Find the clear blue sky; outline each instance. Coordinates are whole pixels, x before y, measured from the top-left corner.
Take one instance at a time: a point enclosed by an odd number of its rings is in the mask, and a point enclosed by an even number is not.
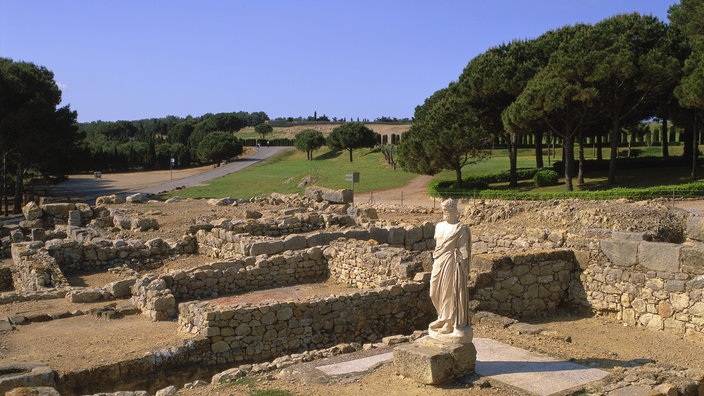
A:
[[[459,0],[257,0],[164,0],[0,0],[0,57],[32,62],[52,70],[63,93],[64,104],[70,104],[81,122],[131,120],[172,115],[181,116],[234,111],[264,111],[271,117],[323,115],[342,118],[412,117],[414,108],[437,90],[456,80],[470,59],[493,46],[516,39],[534,38],[551,29],[580,22],[593,23],[611,16],[635,11],[667,20],[667,9],[676,0],[497,0],[481,1]]]

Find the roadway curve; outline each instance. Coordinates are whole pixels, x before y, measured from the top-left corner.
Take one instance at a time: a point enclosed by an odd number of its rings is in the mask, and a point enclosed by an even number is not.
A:
[[[168,170],[128,173],[104,173],[99,179],[89,175],[75,175],[69,176],[69,180],[55,185],[35,185],[31,188],[41,196],[64,196],[74,200],[94,203],[95,199],[100,196],[114,194],[127,194],[140,192],[150,194],[155,194],[201,183],[236,172],[283,151],[293,149],[289,147],[264,147],[258,149],[251,154],[236,161],[216,167],[211,166],[192,169],[177,169],[172,172]]]

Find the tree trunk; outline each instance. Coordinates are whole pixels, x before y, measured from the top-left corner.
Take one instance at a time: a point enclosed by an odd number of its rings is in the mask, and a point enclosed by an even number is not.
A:
[[[536,168],[542,168],[544,167],[543,156],[543,141],[542,143],[543,137],[543,133],[544,132],[540,131],[535,133],[535,146],[536,164]]]
[[[635,138],[635,133],[633,129],[629,130],[628,146],[627,149],[627,158],[631,158],[632,156],[632,150],[633,142]]]
[[[614,115],[613,120],[612,129],[610,135],[611,142],[610,143],[610,162],[609,166],[608,179],[607,183],[611,185],[616,183],[615,171],[616,173],[616,164],[618,153],[618,146],[620,138],[619,123]]]
[[[597,150],[596,155],[596,159],[600,161],[603,160],[603,136],[601,135],[597,135],[596,138],[596,148]]]
[[[584,151],[584,140],[583,133],[580,133],[579,138],[579,153],[578,174],[578,178],[577,183],[580,187],[584,185],[584,164],[585,160]]]
[[[665,117],[663,117],[663,120],[661,132],[662,155],[663,158],[667,158],[669,157],[669,153],[668,130],[668,119]]]
[[[15,188],[15,193],[13,211],[14,215],[22,212],[23,185],[23,168],[21,162],[18,162],[17,166],[17,170]]]
[[[352,149],[348,149],[349,153],[349,161],[352,162],[353,162],[353,151]]]
[[[698,147],[697,118],[697,110],[694,113],[694,120],[692,128],[692,151],[691,174],[690,176],[692,181],[696,181],[696,172],[698,151]]]
[[[455,168],[456,178],[455,184],[455,188],[459,190],[462,186],[462,171],[461,166]]]
[[[515,134],[511,133],[509,135],[509,139],[507,140],[510,165],[509,187],[514,188],[518,186],[517,179],[517,138]]]
[[[573,151],[574,137],[573,135],[567,135],[564,140],[563,149],[563,156],[565,172],[565,186],[567,191],[573,191],[573,185],[571,176],[573,173],[572,167],[574,155]]]

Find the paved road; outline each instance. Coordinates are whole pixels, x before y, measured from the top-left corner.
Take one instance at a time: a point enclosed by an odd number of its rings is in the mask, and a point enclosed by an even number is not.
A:
[[[90,178],[72,179],[57,185],[36,186],[32,188],[41,195],[66,196],[73,200],[93,203],[97,197],[105,195],[135,193],[139,192],[153,194],[174,190],[179,187],[186,187],[201,183],[236,172],[269,157],[286,150],[291,150],[291,147],[263,147],[252,155],[201,173],[176,180],[154,184],[142,185],[138,187],[126,188],[117,187],[108,183],[107,178],[99,179]],[[135,173],[135,185],[139,185],[139,173]]]
[[[177,180],[140,188],[133,191],[151,194],[155,194],[176,189],[180,187],[186,187],[201,183],[236,172],[262,160],[270,157],[282,151],[293,149],[290,147],[264,147],[259,149],[256,153],[252,155],[202,173]]]

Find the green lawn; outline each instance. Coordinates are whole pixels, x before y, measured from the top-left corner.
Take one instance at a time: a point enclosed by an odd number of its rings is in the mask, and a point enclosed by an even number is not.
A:
[[[316,185],[335,189],[352,187],[345,179],[345,175],[354,172],[360,172],[360,182],[355,184],[355,191],[360,192],[376,191],[404,186],[417,175],[393,168],[386,163],[382,154],[369,149],[354,150],[354,162],[350,163],[347,152],[334,152],[325,148],[316,151],[314,161],[307,161],[304,153],[291,150],[235,173],[212,181],[203,186],[192,187],[172,192],[166,196],[177,195],[190,198],[243,197],[266,195],[272,192],[287,193],[304,193],[304,188],[297,187],[304,178],[311,178]],[[688,167],[677,168],[617,170],[617,187],[646,187],[656,185],[672,185],[690,182]],[[462,177],[495,174],[510,169],[506,149],[492,150],[492,155],[485,161],[465,166]],[[607,176],[606,171],[592,172],[587,171],[585,184],[578,187],[576,177],[573,181],[575,190],[602,190],[612,188],[606,184]],[[560,179],[561,185],[539,188],[534,186],[532,180],[521,181],[517,190],[537,192],[564,192],[564,179]],[[534,149],[519,149],[517,163],[519,168],[535,168]],[[661,152],[661,147],[638,147],[641,155],[658,156]],[[455,180],[454,171],[444,171],[435,176],[434,180]],[[549,166],[557,159],[561,159],[561,152],[559,148],[549,159],[544,155],[544,165]],[[682,146],[670,146],[671,156],[681,155]],[[508,188],[507,183],[498,183],[490,187],[500,190]],[[590,148],[584,151],[587,159],[594,158],[595,152]],[[603,149],[603,156],[608,159],[608,149]],[[704,168],[700,168],[697,175],[704,175]]]
[[[354,189],[358,192],[374,191],[404,186],[416,175],[399,169],[395,170],[386,163],[382,154],[368,149],[354,150],[353,160],[350,164],[348,152],[333,152],[326,148],[317,151],[313,161],[306,160],[305,153],[293,150],[282,153],[265,161],[224,177],[213,180],[206,185],[187,188],[169,193],[166,197],[175,195],[192,198],[241,197],[248,197],[260,195],[267,195],[272,192],[287,193],[303,193],[305,189],[297,187],[305,177],[311,177],[316,185],[334,189],[351,188],[351,183],[345,180],[345,175],[354,172],[360,172],[360,182],[355,184]]]

